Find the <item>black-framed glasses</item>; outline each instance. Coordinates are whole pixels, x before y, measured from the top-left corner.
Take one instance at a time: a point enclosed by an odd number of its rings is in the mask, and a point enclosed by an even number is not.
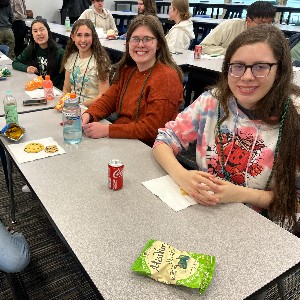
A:
[[[242,77],[248,68],[250,68],[252,73],[254,77],[266,77],[270,74],[271,69],[274,65],[278,65],[278,63],[258,63],[251,65],[247,65],[239,63],[229,63],[228,66],[229,67],[228,71],[230,76],[237,77]]]
[[[145,46],[147,46],[153,43],[153,40],[157,39],[154,37],[145,36],[141,38],[139,37],[132,37],[129,39],[129,43],[134,46],[137,46],[140,42],[141,40],[143,44]]]

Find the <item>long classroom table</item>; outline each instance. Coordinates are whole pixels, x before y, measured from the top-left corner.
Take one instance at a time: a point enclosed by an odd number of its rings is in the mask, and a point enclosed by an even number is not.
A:
[[[20,124],[26,128],[26,133],[20,142],[26,142],[51,136],[61,146],[65,149],[66,154],[22,164],[18,164],[12,155],[11,158],[39,199],[41,205],[61,238],[77,258],[105,300],[143,299],[156,300],[165,299],[176,300],[189,299],[218,300],[229,299],[233,300],[250,299],[276,283],[278,276],[284,276],[289,269],[299,270],[300,254],[300,240],[296,237],[242,204],[226,204],[210,207],[195,205],[179,212],[172,210],[144,187],[140,182],[166,175],[151,154],[151,148],[136,140],[110,139],[90,139],[85,136],[79,145],[66,145],[63,141],[60,113],[52,109],[19,115]],[[146,242],[152,238],[166,242],[181,250],[204,253],[216,256],[216,266],[213,280],[204,295],[200,296],[197,290],[163,284],[136,274],[129,269],[141,251]],[[124,188],[118,191],[112,191],[107,186],[107,161],[117,158],[124,162]],[[1,141],[11,156],[8,146],[13,143],[1,136]],[[0,125],[4,124],[4,118],[0,118]]]

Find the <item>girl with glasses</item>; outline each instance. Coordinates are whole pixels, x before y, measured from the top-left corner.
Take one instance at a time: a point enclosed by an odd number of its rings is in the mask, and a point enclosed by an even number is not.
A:
[[[29,44],[17,58],[12,62],[12,67],[17,70],[33,74],[42,75],[40,76],[50,75],[52,81],[54,86],[61,90],[63,86],[64,78],[64,72],[60,70],[62,59],[64,54],[64,50],[53,40],[51,32],[48,24],[44,19],[39,19],[33,21],[31,25],[30,36],[30,40]]]
[[[94,26],[98,28],[102,28],[105,33],[110,29],[114,30],[117,35],[118,31],[114,20],[113,17],[109,11],[109,10],[105,9],[103,5],[104,5],[104,0],[93,0],[91,1],[92,5],[92,8],[88,9],[87,9],[80,15],[79,19],[89,19],[93,22]]]
[[[299,200],[300,192],[300,118],[299,113],[300,97],[300,89],[292,83],[292,67],[289,47],[282,32],[272,25],[261,25],[249,29],[237,36],[227,49],[219,82],[212,90],[204,93],[172,122],[167,123],[164,128],[160,128],[153,151],[154,155],[163,168],[168,172],[175,182],[200,204],[208,206],[216,206],[221,203],[242,202],[261,212],[267,212],[270,218],[282,226],[295,232],[300,210]],[[200,170],[187,170],[176,160],[175,155],[189,146],[196,141],[196,160]]]
[[[179,67],[174,63],[169,52],[164,35],[162,26],[157,17],[150,15],[145,16],[141,15],[132,20],[127,33],[126,42],[126,49],[123,57],[118,64],[116,73],[112,85],[105,94],[94,103],[89,108],[82,116],[82,122],[84,131],[89,137],[94,138],[108,137],[113,138],[126,138],[139,139],[147,144],[152,146],[157,133],[158,128],[164,125],[168,121],[174,119],[177,115],[180,104],[183,98],[182,73]],[[114,124],[106,125],[99,123],[98,120],[106,117],[115,112],[117,119]]]
[[[100,43],[93,23],[88,19],[79,19],[74,23],[66,49],[61,68],[65,68],[65,79],[63,89],[65,93],[75,92],[79,98],[81,103],[87,107],[93,103],[98,98],[109,88],[109,82],[110,60],[105,50]]]

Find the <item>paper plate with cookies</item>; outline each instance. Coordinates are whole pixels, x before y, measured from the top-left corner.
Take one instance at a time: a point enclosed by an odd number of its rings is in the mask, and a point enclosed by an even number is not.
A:
[[[8,146],[18,163],[23,163],[32,161],[40,159],[54,156],[66,153],[62,147],[51,137],[40,139],[17,144],[12,144]]]

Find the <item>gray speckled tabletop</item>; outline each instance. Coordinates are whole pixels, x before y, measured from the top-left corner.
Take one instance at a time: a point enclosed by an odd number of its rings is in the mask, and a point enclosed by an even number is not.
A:
[[[300,240],[283,229],[241,204],[229,204],[210,207],[195,205],[179,212],[173,211],[142,185],[142,181],[153,179],[166,174],[153,158],[150,148],[136,140],[108,139],[90,139],[85,136],[79,145],[71,146],[64,143],[60,124],[61,114],[53,110],[48,110],[19,115],[20,124],[27,129],[20,143],[51,136],[66,152],[66,154],[17,165],[18,166],[65,241],[70,247],[105,299],[112,300],[137,299],[166,299],[170,300],[199,299],[243,299],[274,279],[300,261]],[[203,296],[199,296],[198,290],[182,287],[166,285],[141,276],[129,269],[146,243],[151,237],[166,242],[181,250],[216,255],[216,266],[213,280]],[[107,187],[107,164],[109,159],[119,159],[125,164],[123,190],[113,191]],[[0,137],[6,146],[10,143],[6,138]],[[0,117],[0,125],[4,126],[4,118]]]

